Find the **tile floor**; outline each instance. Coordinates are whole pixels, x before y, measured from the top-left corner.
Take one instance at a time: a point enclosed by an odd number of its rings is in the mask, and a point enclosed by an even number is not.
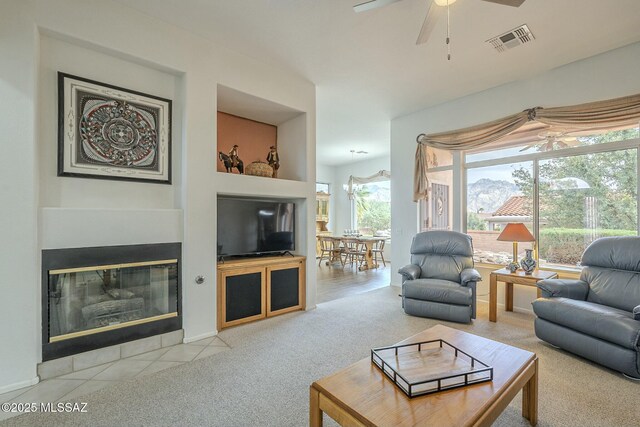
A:
[[[48,403],[76,401],[82,396],[94,392],[117,382],[152,374],[165,369],[217,354],[231,348],[217,336],[186,344],[179,344],[171,347],[167,347],[101,365],[43,381],[33,386],[27,387],[0,395],[0,403]],[[19,414],[0,412],[0,421]]]

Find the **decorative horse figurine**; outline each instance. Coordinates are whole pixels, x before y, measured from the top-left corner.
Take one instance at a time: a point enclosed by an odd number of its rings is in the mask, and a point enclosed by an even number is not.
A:
[[[219,152],[219,160],[223,162],[227,173],[231,173],[234,166],[233,167],[233,162],[230,157],[226,154],[222,152]],[[235,166],[240,174],[244,174],[244,168],[242,160],[238,159],[236,166]]]

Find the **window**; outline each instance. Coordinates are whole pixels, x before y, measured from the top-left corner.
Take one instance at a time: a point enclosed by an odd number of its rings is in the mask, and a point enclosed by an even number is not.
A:
[[[448,170],[433,172],[428,172],[429,184],[429,199],[421,201],[420,231],[435,230],[451,230],[453,221],[453,171],[450,167]]]
[[[324,183],[316,182],[316,193],[323,193],[330,194],[329,191],[329,185],[328,183]]]
[[[356,228],[361,235],[385,236],[390,236],[391,228],[390,181],[386,180],[356,186],[354,193],[355,193]]]
[[[638,227],[637,194],[638,177],[637,170],[637,149],[628,149],[551,159],[540,161],[539,208],[540,227],[539,236],[539,256],[542,263],[570,266],[577,266],[584,250],[593,240],[606,236],[636,235]]]
[[[467,198],[466,202],[467,212],[466,221],[468,234],[472,236],[476,262],[496,264],[508,264],[513,256],[512,242],[497,241],[500,233],[508,222],[523,222],[533,234],[533,161],[513,163],[482,167],[472,168],[467,171]],[[524,254],[524,250],[533,248],[531,243],[522,243],[518,245],[520,259]]]
[[[452,152],[427,147],[427,161],[429,185],[429,199],[420,201],[419,207],[420,211],[419,216],[419,231],[436,230],[449,230],[453,229],[453,157]]]
[[[497,236],[506,222],[523,222],[536,237],[540,265],[551,267],[577,267],[585,247],[600,236],[638,235],[638,150],[640,146],[640,133],[638,127],[575,132],[543,126],[533,122],[488,147],[465,154],[463,170],[466,174],[466,230],[474,239],[475,259],[479,262],[504,264],[511,259],[511,243],[496,241]],[[519,243],[520,257],[529,244]]]

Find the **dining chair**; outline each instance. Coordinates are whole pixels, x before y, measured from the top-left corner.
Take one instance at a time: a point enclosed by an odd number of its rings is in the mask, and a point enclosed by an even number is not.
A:
[[[374,242],[373,248],[372,250],[375,264],[378,264],[378,256],[379,254],[381,258],[383,263],[383,266],[386,267],[386,262],[384,258],[384,253],[385,239],[379,239]]]
[[[344,238],[342,239],[344,259],[343,267],[348,263],[357,267],[361,266],[365,260],[365,253],[364,244],[357,239],[353,238]]]
[[[325,265],[330,266],[332,262],[339,259],[343,267],[344,267],[345,262],[342,256],[343,249],[340,246],[340,241],[330,236],[317,236],[320,243],[320,255],[318,265],[319,267],[321,264],[323,259],[327,259]]]

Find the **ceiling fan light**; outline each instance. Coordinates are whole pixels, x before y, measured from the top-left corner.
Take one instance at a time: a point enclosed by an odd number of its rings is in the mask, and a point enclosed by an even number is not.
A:
[[[437,6],[445,6],[453,4],[457,0],[433,0]]]

